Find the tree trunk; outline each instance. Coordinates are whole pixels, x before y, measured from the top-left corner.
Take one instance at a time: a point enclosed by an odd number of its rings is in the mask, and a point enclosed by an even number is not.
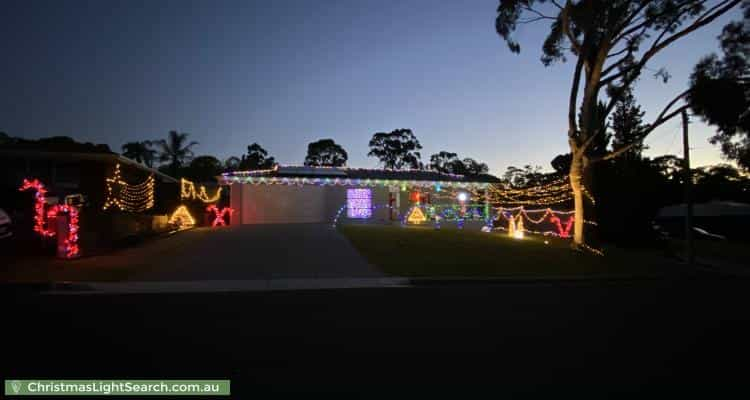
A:
[[[572,246],[577,249],[585,243],[584,238],[584,191],[583,193],[584,161],[582,155],[578,152],[574,150],[572,154],[572,159],[569,176],[571,188],[573,193],[574,203],[574,234]]]

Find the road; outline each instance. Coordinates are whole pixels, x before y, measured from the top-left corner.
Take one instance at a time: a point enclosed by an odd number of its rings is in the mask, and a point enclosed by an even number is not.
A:
[[[264,391],[344,390],[372,393],[404,384],[441,392],[444,384],[471,384],[465,390],[477,390],[483,384],[495,384],[500,392],[536,390],[539,383],[598,392],[604,385],[618,385],[616,390],[642,390],[641,384],[673,384],[672,390],[696,392],[683,384],[713,384],[713,394],[730,393],[732,385],[746,385],[750,330],[747,295],[750,281],[705,276],[688,279],[551,283],[439,284],[405,288],[219,293],[110,295],[42,295],[4,291],[4,345],[1,372],[4,377],[226,377],[233,380],[233,393],[244,396]]]

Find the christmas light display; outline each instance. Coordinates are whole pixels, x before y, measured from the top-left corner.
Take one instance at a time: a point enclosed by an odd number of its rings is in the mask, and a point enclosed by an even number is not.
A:
[[[340,218],[344,211],[348,208],[348,204],[345,204],[339,208],[333,218],[332,225],[334,228],[336,227]],[[396,219],[400,219],[397,209],[391,205],[387,204],[383,204],[381,205],[377,205],[371,208],[373,213],[378,209],[382,208],[386,208],[393,212],[394,210],[396,213]]]
[[[355,219],[367,219],[372,217],[372,191],[368,188],[358,188],[354,189],[347,189],[347,217]]]
[[[207,190],[205,186],[201,185],[197,191],[194,182],[181,178],[181,199],[186,200],[191,200],[196,199],[201,201],[205,203],[213,203],[217,202],[220,198],[222,189],[220,186],[214,195],[215,196],[210,196],[207,194]]]
[[[24,191],[32,189],[35,191],[35,202],[34,206],[35,212],[35,222],[34,231],[45,237],[52,237],[56,235],[56,230],[48,225],[49,220],[55,218],[60,214],[68,214],[68,234],[64,241],[66,258],[74,258],[80,255],[80,249],[78,245],[79,215],[77,208],[71,205],[53,205],[45,212],[45,195],[47,191],[42,183],[36,179],[30,180],[24,179],[19,190]]]
[[[116,208],[122,211],[131,212],[142,212],[151,208],[154,206],[154,194],[155,178],[151,174],[143,183],[132,185],[127,183],[121,178],[120,163],[116,164],[114,175],[106,179],[106,188],[107,192],[104,204],[102,209]]]
[[[20,188],[19,191],[25,191],[31,189],[35,190],[35,201],[34,208],[35,212],[34,221],[35,221],[34,230],[42,236],[54,236],[55,234],[54,230],[47,228],[45,214],[45,196],[47,191],[43,184],[39,180],[35,179],[32,180],[24,179]]]
[[[543,209],[527,210],[522,206],[510,208],[497,207],[498,215],[508,220],[508,235],[514,237],[516,231],[521,230],[526,232],[547,235],[552,235],[564,238],[570,237],[570,233],[574,219],[574,211],[557,211],[549,208]],[[557,228],[557,231],[550,231],[536,232],[523,228],[523,223],[524,219],[528,222],[535,225],[541,224],[547,220]],[[569,216],[564,227],[559,216]],[[529,214],[541,214],[541,217],[534,218]]]
[[[211,205],[207,207],[207,212],[214,212],[214,219],[212,223],[212,227],[223,226],[227,226],[225,216],[229,215],[230,217],[234,211],[231,207],[225,207],[220,210],[216,205]]]
[[[439,185],[444,188],[453,187],[468,190],[483,189],[489,185],[488,183],[455,181],[432,181],[410,180],[381,179],[339,178],[278,177],[250,176],[234,176],[226,175],[221,177],[221,183],[228,185],[235,183],[241,183],[257,185],[265,184],[272,185],[293,185],[297,186],[304,185],[333,186],[386,187],[396,186],[401,188],[401,191],[407,191],[408,187],[430,188]]]
[[[187,229],[195,225],[195,221],[189,212],[185,205],[180,205],[170,217],[168,221],[169,224],[172,224],[177,226],[179,230]]]
[[[360,173],[367,172],[383,172],[406,173],[424,173],[426,171],[421,169],[390,169],[386,168],[380,169],[349,167],[315,166],[317,167],[311,167],[316,170],[326,170],[346,172],[347,171],[352,171]],[[281,168],[300,169],[304,170],[312,168],[308,166],[300,165],[276,165],[274,168],[262,170],[234,171],[221,174],[225,177],[237,176],[260,175],[267,174],[279,171]],[[433,174],[441,175],[455,179],[461,179],[465,178],[465,175],[456,174],[433,171],[428,171]]]
[[[424,213],[421,208],[422,207],[417,206],[413,206],[407,214],[406,222],[413,224],[421,224],[427,220]]]

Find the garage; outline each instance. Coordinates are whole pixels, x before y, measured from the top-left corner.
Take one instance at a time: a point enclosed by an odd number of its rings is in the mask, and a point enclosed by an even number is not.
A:
[[[230,205],[234,210],[232,224],[328,223],[338,219],[379,222],[397,221],[416,206],[425,208],[424,213],[438,205],[457,206],[456,193],[475,193],[473,201],[484,207],[487,203],[478,196],[495,178],[488,176],[469,177],[422,170],[391,170],[336,167],[316,167],[278,166],[269,170],[228,172],[218,177],[221,184],[230,188]]]

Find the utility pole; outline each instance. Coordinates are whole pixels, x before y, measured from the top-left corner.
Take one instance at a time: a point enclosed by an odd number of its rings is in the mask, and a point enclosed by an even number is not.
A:
[[[683,171],[684,175],[686,212],[685,216],[686,254],[688,265],[692,266],[694,263],[693,222],[692,176],[690,162],[690,155],[688,131],[688,115],[686,110],[682,110],[684,158],[684,164]]]

